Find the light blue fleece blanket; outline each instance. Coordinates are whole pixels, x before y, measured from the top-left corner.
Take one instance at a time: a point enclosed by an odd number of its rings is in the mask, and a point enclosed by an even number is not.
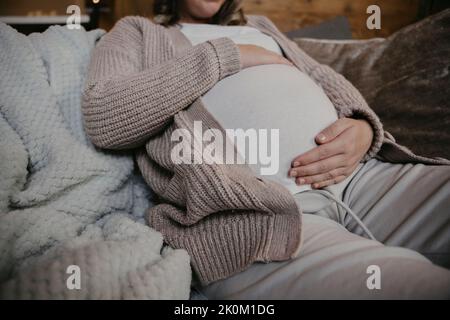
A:
[[[153,195],[136,173],[132,154],[127,152],[115,153],[95,149],[84,133],[80,107],[83,84],[92,48],[104,32],[100,31],[71,30],[61,26],[50,27],[46,32],[25,36],[0,22],[0,298],[57,298],[109,298],[188,299],[191,274],[188,254],[183,250],[173,250],[164,246],[161,234],[145,225],[143,217]]]

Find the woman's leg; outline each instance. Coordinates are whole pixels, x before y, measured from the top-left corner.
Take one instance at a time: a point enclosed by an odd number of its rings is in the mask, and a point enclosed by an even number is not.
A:
[[[428,166],[420,164],[392,164],[372,159],[361,168],[348,185],[344,193],[343,200],[360,218],[373,234],[377,240],[389,246],[401,246],[417,251],[429,258],[434,263],[450,268],[450,166]],[[347,215],[345,219],[345,227],[352,232],[363,235],[361,228]]]
[[[303,244],[297,257],[288,261],[267,263],[255,263],[248,269],[224,280],[219,281],[199,289],[208,299],[379,299],[389,299],[439,298],[446,299],[450,298],[450,271],[435,265],[419,254],[411,250],[384,246],[378,242],[366,239],[351,233],[334,221],[317,215],[303,214]],[[367,273],[368,268],[374,264],[380,271],[380,289],[369,289],[367,285],[368,278],[372,275]]]

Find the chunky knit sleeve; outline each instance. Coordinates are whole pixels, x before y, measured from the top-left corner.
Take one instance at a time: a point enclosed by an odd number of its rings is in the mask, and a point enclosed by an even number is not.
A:
[[[152,40],[149,45],[145,45],[141,30],[132,18],[124,18],[106,35],[102,38],[93,53],[84,92],[82,108],[86,132],[94,144],[102,148],[117,149],[133,148],[142,144],[151,136],[159,132],[172,120],[174,114],[187,107],[199,97],[206,92],[219,80],[240,70],[240,57],[238,47],[228,38],[215,39],[190,48],[180,55],[165,59],[163,57],[172,57],[171,48],[164,39],[164,29],[160,26],[147,24],[155,29],[147,32]],[[164,61],[158,64],[157,59]]]
[[[371,146],[363,160],[366,161],[370,159],[376,155],[380,149],[384,139],[384,134],[382,124],[379,118],[375,113],[368,105],[366,101],[360,93],[345,77],[338,73],[328,66],[320,64],[314,61],[316,65],[313,66],[310,70],[311,77],[321,86],[336,108],[340,117],[344,117],[358,119],[364,119],[371,125],[374,134]]]
[[[374,134],[372,144],[363,160],[366,161],[375,156],[380,149],[384,139],[384,132],[382,124],[379,118],[373,110],[368,105],[366,101],[361,94],[345,77],[338,73],[328,66],[319,63],[309,56],[292,41],[290,43],[295,49],[298,57],[301,62],[302,70],[311,76],[322,88],[334,105],[338,113],[339,117],[343,117],[359,119],[365,119],[372,127]]]
[[[338,113],[339,117],[345,117],[359,119],[364,119],[369,122],[373,130],[374,135],[371,147],[364,158],[364,161],[368,160],[376,155],[380,149],[384,139],[384,132],[382,124],[379,118],[369,106],[361,94],[345,77],[338,73],[328,66],[319,63],[302,50],[294,41],[292,41],[279,31],[275,25],[266,17],[258,16],[257,20],[260,25],[278,35],[287,43],[291,52],[295,64],[301,71],[306,73],[320,85],[335,107]]]

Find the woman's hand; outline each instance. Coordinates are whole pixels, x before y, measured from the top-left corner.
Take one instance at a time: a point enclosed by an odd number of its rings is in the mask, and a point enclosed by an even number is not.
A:
[[[289,172],[290,176],[295,178],[298,185],[307,184],[311,184],[314,189],[324,188],[324,187],[341,182],[353,172],[372,144],[373,135],[373,131],[369,123],[364,120],[358,120],[347,118],[341,118],[328,127],[316,136],[317,147],[299,156],[292,161],[292,167]]]
[[[240,51],[241,61],[241,65],[242,69],[251,67],[253,66],[271,64],[283,64],[292,66],[293,65],[289,60],[278,54],[274,52],[268,50],[262,47],[254,45],[237,45]]]

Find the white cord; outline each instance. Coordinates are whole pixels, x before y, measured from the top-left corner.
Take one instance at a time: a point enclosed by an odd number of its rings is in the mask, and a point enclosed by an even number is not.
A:
[[[323,190],[312,190],[308,192],[312,192],[320,194],[333,201],[334,201],[350,214],[352,217],[364,231],[371,239],[377,241],[376,239],[370,231],[354,212],[342,201],[338,199],[333,195],[327,191]]]

